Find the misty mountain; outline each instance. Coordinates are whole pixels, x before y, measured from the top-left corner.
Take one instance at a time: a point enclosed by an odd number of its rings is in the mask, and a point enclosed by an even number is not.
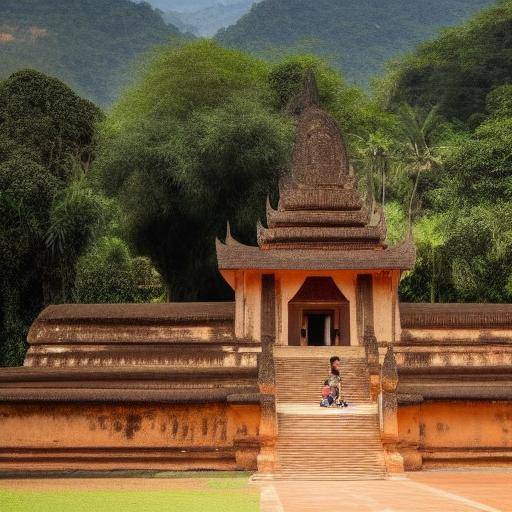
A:
[[[236,23],[241,17],[249,11],[255,0],[238,0],[237,2],[228,4],[218,3],[196,11],[170,11],[163,14],[164,19],[178,27],[181,31],[185,32],[189,31],[199,36],[210,37],[214,36],[221,28],[229,26]]]
[[[191,13],[201,11],[217,5],[225,5],[227,6],[239,3],[241,0],[148,0],[150,4],[164,12],[174,11],[182,13],[187,12]],[[253,0],[253,3],[257,0]]]
[[[81,94],[102,105],[108,105],[112,103],[120,90],[133,79],[133,71],[130,67],[137,58],[154,46],[181,36],[177,28],[165,23],[160,14],[146,3],[136,3],[125,0],[0,0],[0,80],[21,68],[32,68],[60,78]]]
[[[492,0],[293,0],[264,0],[253,5],[249,13],[241,18],[235,25],[221,30],[217,35],[217,39],[226,46],[247,50],[261,56],[272,59],[279,59],[284,55],[296,53],[312,53],[324,57],[333,64],[343,70],[348,79],[366,85],[370,77],[382,71],[384,63],[389,59],[412,50],[418,43],[427,40],[440,28],[460,23],[468,18],[476,11],[492,3]]]

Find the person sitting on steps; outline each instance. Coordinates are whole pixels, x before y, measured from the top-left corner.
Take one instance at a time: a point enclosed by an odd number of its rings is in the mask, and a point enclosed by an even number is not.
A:
[[[341,377],[340,373],[341,363],[339,356],[332,356],[330,359],[330,374],[328,378],[324,383],[324,386],[322,390],[322,400],[319,406],[326,407],[347,407],[348,405],[346,401],[342,398],[341,391]]]

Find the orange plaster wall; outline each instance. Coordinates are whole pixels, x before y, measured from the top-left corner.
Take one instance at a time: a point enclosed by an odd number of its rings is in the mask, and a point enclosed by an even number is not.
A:
[[[244,315],[245,335],[244,337],[260,341],[261,339],[261,274],[253,272],[245,272],[244,297]]]
[[[0,449],[18,448],[75,448],[131,448],[212,447],[232,447],[234,440],[257,439],[260,417],[259,406],[232,406],[220,404],[190,405],[110,405],[14,404],[0,404]]]
[[[276,271],[277,307],[276,323],[277,343],[281,345],[288,345],[288,303],[297,293],[307,277],[312,276],[327,276],[332,277],[338,287],[350,303],[350,314],[351,344],[356,347],[359,343],[357,331],[356,284],[358,274],[372,271]],[[261,341],[261,283],[262,271],[239,271],[231,275],[236,294],[236,308],[235,331],[237,336]],[[400,271],[373,272],[374,278],[374,321],[375,331],[379,342],[387,343],[400,338],[400,321],[398,300],[394,300],[400,275]]]
[[[483,339],[487,341],[494,339],[498,341],[508,340],[512,340],[512,329],[451,329],[445,328],[431,329],[421,328],[419,329],[407,329],[407,336],[419,340],[430,342],[434,342],[439,341],[443,342],[454,341],[459,342],[464,341],[473,342],[477,342]]]
[[[374,273],[373,285],[374,295],[374,324],[375,334],[379,343],[391,343],[400,338],[400,321],[399,308],[397,294],[397,287],[399,279],[399,271],[381,272]]]
[[[427,453],[429,457],[443,459],[449,463],[450,452],[456,458],[477,458],[482,454],[490,458],[494,452],[510,452],[512,448],[512,403],[508,402],[427,402],[419,405],[405,406],[400,407],[398,413],[398,420],[400,444],[404,447],[413,447],[423,453]]]

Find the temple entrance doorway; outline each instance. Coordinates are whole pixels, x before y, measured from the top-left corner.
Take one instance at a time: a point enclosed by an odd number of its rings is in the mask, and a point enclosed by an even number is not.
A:
[[[330,277],[308,277],[298,292],[289,303],[288,308],[288,344],[298,346],[315,346],[350,345],[349,302]]]
[[[306,338],[308,346],[331,346],[333,341],[332,336],[334,311],[328,312],[306,312],[304,315],[303,321],[306,327]]]

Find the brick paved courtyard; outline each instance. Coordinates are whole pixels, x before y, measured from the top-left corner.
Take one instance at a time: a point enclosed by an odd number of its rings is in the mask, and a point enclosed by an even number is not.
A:
[[[483,471],[445,471],[408,473],[401,477],[384,481],[327,482],[280,482],[255,485],[237,477],[236,491],[245,492],[242,487],[246,486],[247,497],[259,494],[260,512],[310,512],[314,511],[373,512],[463,512],[477,511],[496,512],[512,512],[512,471],[504,470]],[[22,498],[24,493],[37,492],[42,496],[46,493],[75,492],[134,491],[139,492],[142,502],[155,502],[146,499],[158,492],[163,500],[162,506],[167,510],[174,511],[171,498],[175,493],[192,492],[205,492],[207,488],[204,478],[194,478],[192,474],[190,478],[114,478],[30,479],[0,479],[0,492],[14,492]],[[19,505],[23,500],[17,500],[17,508],[9,508],[9,503],[0,503],[2,512],[25,510]],[[226,501],[230,499],[231,484],[226,481]],[[186,512],[200,512],[201,508],[194,509],[189,506]],[[255,510],[248,502],[247,510]],[[238,505],[234,510],[243,510]],[[212,485],[216,488],[225,484]],[[169,507],[165,507],[167,498]]]

